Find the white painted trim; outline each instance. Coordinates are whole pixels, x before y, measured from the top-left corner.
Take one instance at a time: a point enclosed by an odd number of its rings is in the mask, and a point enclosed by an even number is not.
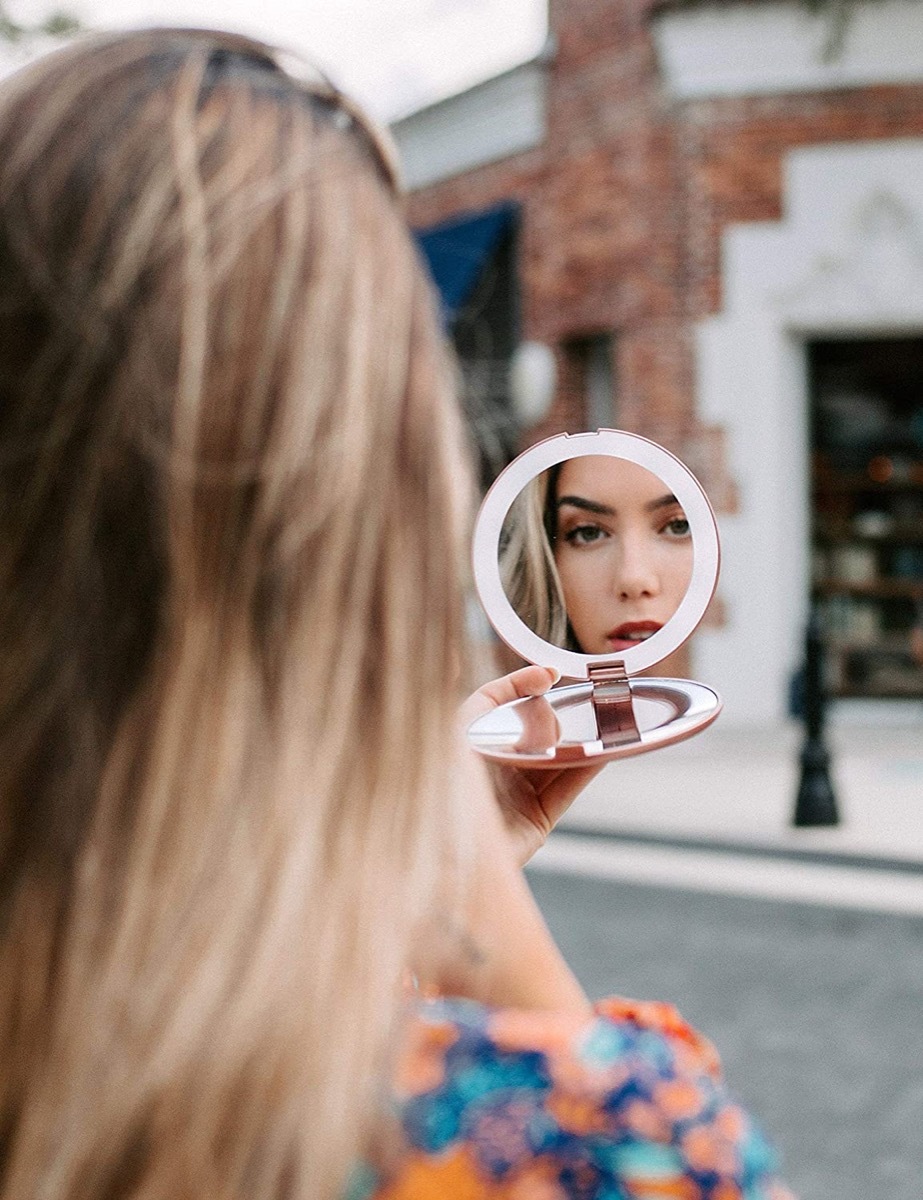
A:
[[[727,722],[778,722],[785,716],[788,681],[800,662],[808,587],[809,485],[804,341],[808,337],[848,335],[877,336],[923,332],[923,138],[876,142],[827,144],[793,150],[784,161],[784,219],[777,223],[751,223],[729,227],[724,235],[722,273],[725,310],[701,323],[697,332],[698,403],[701,420],[727,430],[731,470],[741,494],[740,512],[722,518],[722,592],[729,616],[725,628],[701,630],[693,643],[694,673],[721,692]]]
[[[850,6],[843,44],[838,52],[830,54],[831,13],[814,14],[796,0],[775,3],[718,5],[664,13],[654,20],[653,31],[663,77],[670,96],[682,100],[713,97],[787,93],[923,81],[923,6],[915,0],[859,0]]]
[[[406,186],[412,190],[533,148],[543,143],[547,128],[547,58],[542,56],[506,72],[460,94],[414,113],[394,123],[391,128],[400,150]]]

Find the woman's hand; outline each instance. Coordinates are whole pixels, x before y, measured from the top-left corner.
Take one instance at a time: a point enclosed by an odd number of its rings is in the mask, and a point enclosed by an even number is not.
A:
[[[518,864],[523,866],[542,845],[557,822],[588,783],[602,768],[603,764],[561,769],[529,769],[491,763],[491,774],[501,812],[510,835]],[[529,666],[490,682],[476,691],[462,706],[460,715],[466,727],[479,716],[502,704],[521,698],[543,695],[557,681],[558,675],[551,669],[538,666]]]

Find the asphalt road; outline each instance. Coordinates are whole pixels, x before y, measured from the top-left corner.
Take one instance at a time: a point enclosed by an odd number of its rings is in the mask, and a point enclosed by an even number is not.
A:
[[[923,919],[763,900],[718,896],[535,871],[529,881],[563,952],[592,997],[613,994],[670,1001],[719,1047],[730,1088],[756,1116],[782,1153],[784,1178],[802,1200],[923,1200]]]

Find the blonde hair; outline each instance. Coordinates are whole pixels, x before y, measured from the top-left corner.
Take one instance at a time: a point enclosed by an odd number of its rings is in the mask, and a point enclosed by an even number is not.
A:
[[[351,1163],[373,1152],[401,1007],[400,981],[420,925],[451,865],[462,819],[451,786],[455,681],[462,648],[458,552],[467,511],[468,470],[433,301],[395,201],[393,175],[379,135],[330,89],[289,78],[264,46],[208,32],[155,30],[93,39],[38,62],[0,88],[0,1156],[0,1195],[18,1200],[141,1197],[145,1200],[292,1200],[340,1195]]]
[[[501,578],[507,597],[518,616],[536,634],[557,647],[575,649],[569,631],[563,591],[552,548],[556,518],[554,509],[556,482],[560,467],[553,467],[530,480],[513,502],[505,520],[500,542]]]

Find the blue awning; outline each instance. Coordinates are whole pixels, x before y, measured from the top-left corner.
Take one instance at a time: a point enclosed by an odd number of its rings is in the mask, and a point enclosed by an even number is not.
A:
[[[450,325],[472,293],[490,257],[517,217],[519,206],[512,202],[504,202],[485,210],[455,218],[416,232],[415,236],[429,267],[441,297],[445,324]]]

